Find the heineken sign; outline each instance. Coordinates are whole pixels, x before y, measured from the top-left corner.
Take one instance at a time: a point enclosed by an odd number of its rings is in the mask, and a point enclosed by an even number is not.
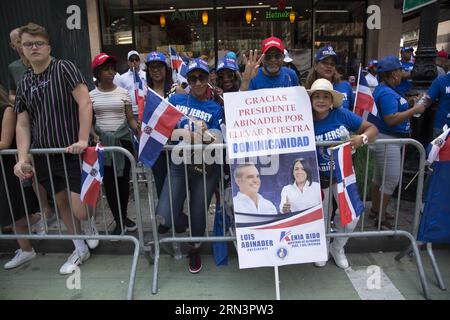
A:
[[[265,12],[265,19],[268,20],[289,20],[289,17],[290,11],[286,10],[282,11],[269,10]]]
[[[404,14],[415,10],[430,4],[435,2],[438,0],[404,0],[403,5],[403,12]]]

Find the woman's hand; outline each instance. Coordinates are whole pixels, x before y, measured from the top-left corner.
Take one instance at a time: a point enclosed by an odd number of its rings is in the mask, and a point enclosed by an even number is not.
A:
[[[350,140],[350,143],[351,147],[353,150],[358,148],[363,145],[364,145],[363,137],[360,135],[353,135]]]
[[[286,197],[286,201],[283,205],[282,212],[284,214],[291,212],[291,204],[289,202],[288,197]]]

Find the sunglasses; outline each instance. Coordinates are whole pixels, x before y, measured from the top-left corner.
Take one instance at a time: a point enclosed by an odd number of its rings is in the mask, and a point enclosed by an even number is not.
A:
[[[138,57],[134,58],[130,58],[129,61],[132,62],[139,62],[140,60],[140,58],[136,58]]]
[[[47,42],[43,41],[38,41],[34,42],[26,42],[22,44],[23,47],[27,49],[32,49],[33,47],[37,47],[35,48],[40,49],[46,45],[47,45]]]
[[[198,76],[192,75],[188,75],[188,77],[187,79],[189,83],[194,84],[198,82],[196,81],[201,81],[199,82],[204,83],[208,81],[209,79],[209,75],[207,74],[201,74]]]
[[[159,70],[165,67],[165,64],[163,63],[155,62],[151,62],[153,63],[148,63],[147,65],[149,70]]]
[[[273,59],[274,58],[278,60],[282,58],[284,55],[281,53],[266,53],[264,57],[264,59],[268,61],[269,60]]]
[[[235,79],[235,73],[231,72],[222,72],[218,74],[218,78],[221,79]]]

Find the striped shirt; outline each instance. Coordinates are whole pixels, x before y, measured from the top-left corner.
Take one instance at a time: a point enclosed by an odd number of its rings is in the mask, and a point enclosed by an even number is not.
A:
[[[17,88],[17,95],[15,103],[15,112],[20,113],[27,111],[30,117],[31,137],[31,148],[66,148],[79,140],[78,136],[79,132],[79,107],[72,94],[73,91],[78,84],[87,84],[79,69],[72,62],[65,60],[58,60],[53,58],[47,69],[42,74],[35,74],[31,68],[25,73]]]
[[[97,88],[91,91],[90,95],[92,102],[96,120],[96,125],[103,131],[115,132],[126,120],[126,116],[125,105],[131,105],[131,99],[127,90],[117,86],[115,90],[108,92],[101,91]]]

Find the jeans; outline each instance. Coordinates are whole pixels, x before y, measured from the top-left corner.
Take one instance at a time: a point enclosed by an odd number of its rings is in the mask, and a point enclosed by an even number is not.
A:
[[[163,225],[167,227],[172,227],[172,216],[175,212],[174,225],[179,226],[183,225],[183,206],[187,195],[186,186],[186,178],[185,165],[179,165],[171,164],[170,169],[165,180],[162,192],[156,210],[156,215],[163,218]],[[206,193],[206,208],[208,208],[211,201],[211,197],[217,186],[220,175],[220,167],[217,165],[212,165],[214,166],[210,173],[206,177],[206,191],[203,180],[203,175],[194,173],[187,171],[188,177],[188,185],[190,196],[189,203],[191,223],[190,227],[193,236],[204,236],[206,227],[205,198]],[[171,207],[169,193],[169,177],[172,193],[172,209]]]

